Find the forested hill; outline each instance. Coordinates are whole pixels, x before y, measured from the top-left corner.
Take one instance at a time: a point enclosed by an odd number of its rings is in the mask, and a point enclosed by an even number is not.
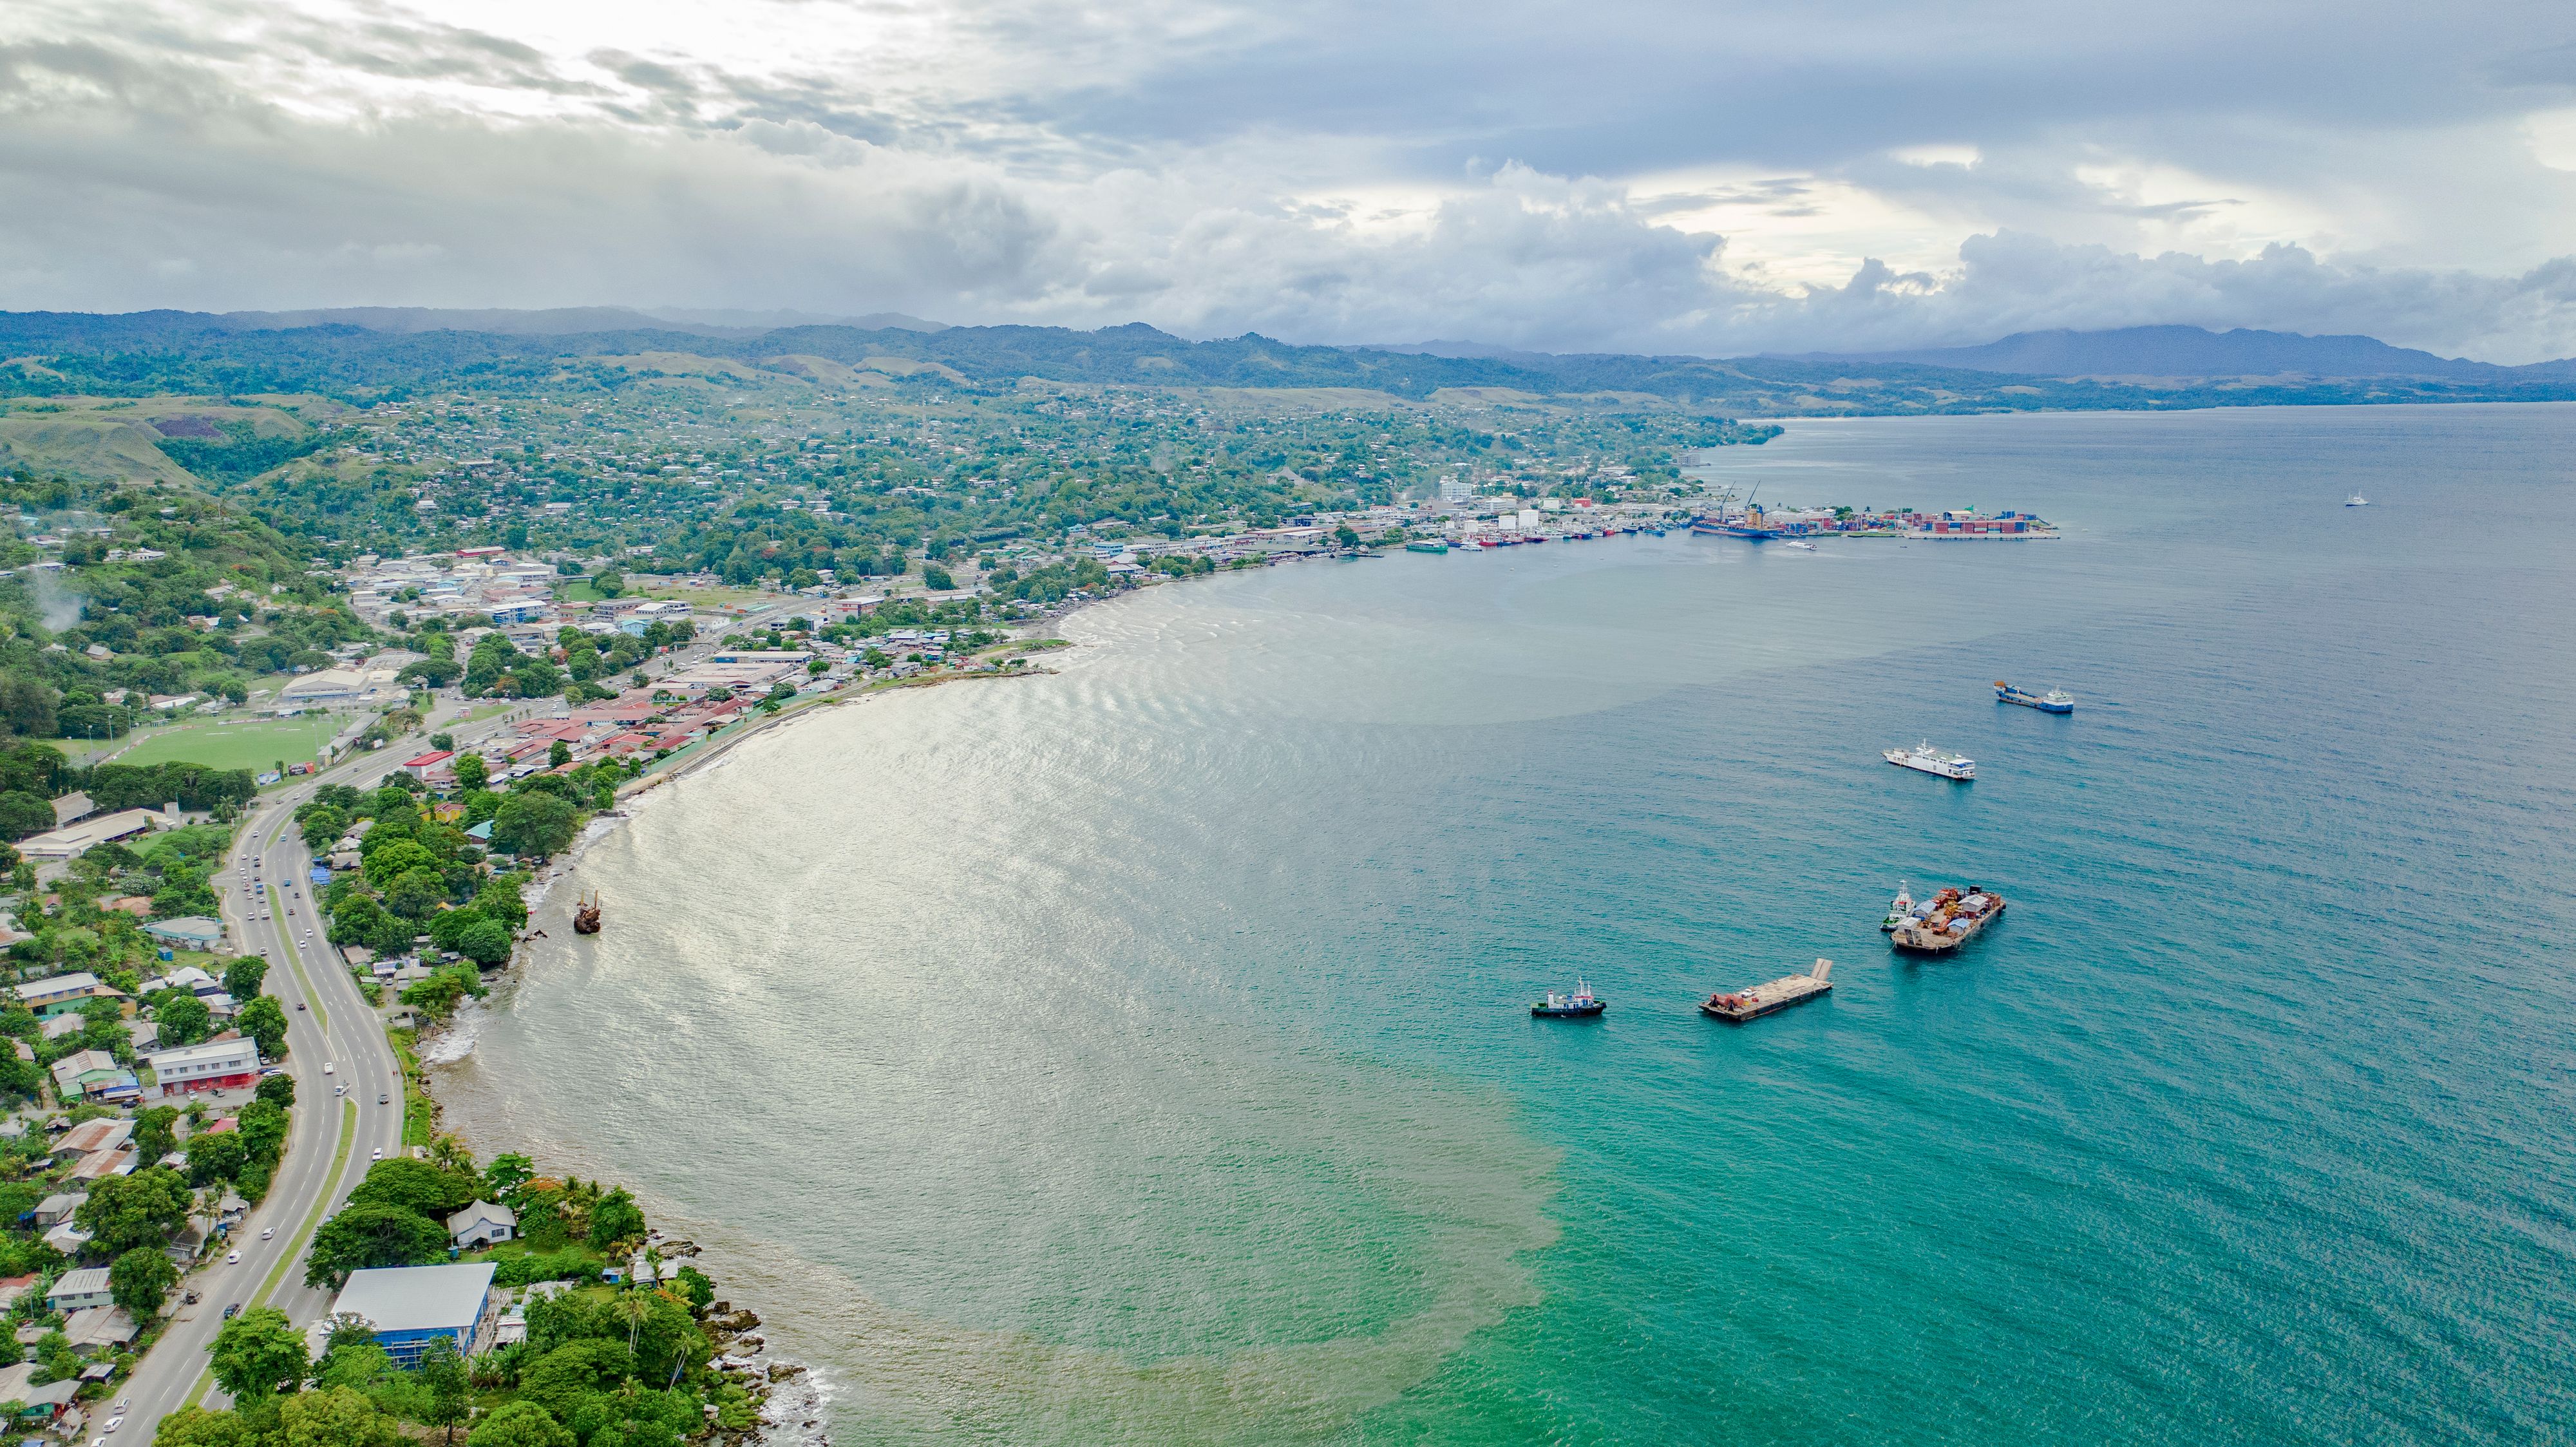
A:
[[[971,389],[1013,387],[1025,378],[1076,385],[1356,389],[1408,399],[1484,394],[1595,398],[1631,405],[1668,405],[1730,416],[1766,416],[2576,398],[2576,377],[2563,369],[2484,369],[2470,376],[2185,377],[2154,381],[2012,374],[1891,359],[1512,354],[1487,357],[1288,344],[1254,334],[1195,343],[1138,323],[1094,331],[1019,326],[918,329],[806,325],[737,336],[655,328],[549,335],[457,330],[381,331],[345,324],[258,329],[205,313],[151,312],[108,316],[70,313],[0,313],[0,395],[13,397],[314,394],[360,403],[429,390],[517,391],[573,385],[625,386],[638,376],[635,357],[719,358],[794,385],[815,382],[823,368],[864,368]]]

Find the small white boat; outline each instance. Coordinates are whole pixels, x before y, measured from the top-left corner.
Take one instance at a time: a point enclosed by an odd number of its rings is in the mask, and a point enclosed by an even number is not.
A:
[[[2369,505],[2368,500],[2356,491],[2348,497],[2344,505],[2349,508],[2354,507],[2365,507]]]
[[[1781,544],[1786,548],[1813,552],[1817,551],[1816,545],[1808,542],[1792,540]]]
[[[1975,776],[1975,763],[1969,757],[1935,750],[1926,741],[1912,749],[1890,748],[1882,754],[1890,764],[1958,781],[1972,781]]]

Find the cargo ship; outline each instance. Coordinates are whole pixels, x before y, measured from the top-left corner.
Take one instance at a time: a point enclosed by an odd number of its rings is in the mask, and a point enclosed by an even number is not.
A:
[[[1926,741],[1912,749],[1899,747],[1883,750],[1883,755],[1890,764],[1962,782],[1974,781],[1976,762],[1966,756],[1936,751]]]
[[[1406,551],[1426,553],[1443,554],[1449,552],[1449,545],[1446,541],[1437,539],[1418,539],[1406,543]]]
[[[2004,914],[2008,902],[1999,895],[1976,886],[1944,888],[1928,900],[1914,906],[1905,919],[1889,931],[1891,945],[1902,952],[1935,954],[1955,950]]]
[[[1998,680],[1994,684],[1998,700],[2055,714],[2071,714],[2074,708],[2072,695],[2053,689],[2044,694],[2034,694],[2016,688],[2004,681]]]
[[[1819,958],[1809,973],[1787,976],[1744,989],[1713,994],[1699,1006],[1701,1013],[1733,1023],[1742,1023],[1831,992],[1829,977],[1833,962]]]

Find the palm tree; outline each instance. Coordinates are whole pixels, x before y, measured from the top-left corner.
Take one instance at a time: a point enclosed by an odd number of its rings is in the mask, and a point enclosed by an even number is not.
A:
[[[651,1306],[641,1289],[630,1289],[619,1297],[611,1306],[613,1316],[630,1327],[630,1378],[641,1325],[651,1318]]]

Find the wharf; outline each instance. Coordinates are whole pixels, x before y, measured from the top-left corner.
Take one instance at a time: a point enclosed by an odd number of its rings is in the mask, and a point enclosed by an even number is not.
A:
[[[1828,978],[1833,964],[1830,960],[1819,958],[1810,972],[1781,978],[1741,990],[1714,994],[1701,1004],[1700,1009],[1705,1014],[1734,1023],[1742,1023],[1830,992],[1832,988]]]

